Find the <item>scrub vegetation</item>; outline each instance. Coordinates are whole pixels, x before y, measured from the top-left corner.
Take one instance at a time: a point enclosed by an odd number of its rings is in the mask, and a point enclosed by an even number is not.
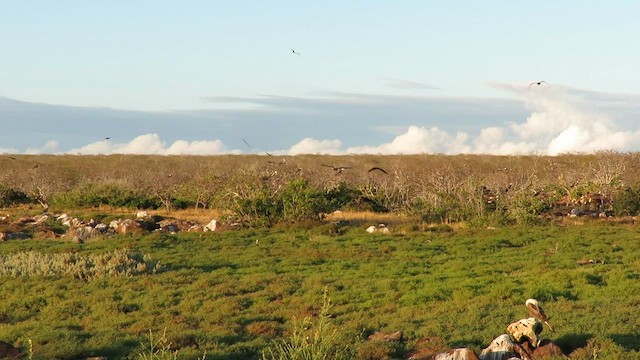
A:
[[[556,331],[542,333],[575,359],[640,359],[640,326],[636,311],[640,303],[640,233],[634,219],[640,209],[640,176],[637,153],[602,153],[587,155],[501,157],[495,156],[217,156],[0,156],[0,215],[14,219],[47,211],[106,222],[141,209],[169,217],[208,220],[220,219],[222,232],[147,232],[92,237],[81,243],[58,237],[3,238],[0,242],[0,340],[14,345],[34,359],[81,359],[100,355],[112,359],[400,359],[419,348],[419,338],[437,339],[442,349],[467,346],[479,353],[512,322],[528,316],[523,302],[530,297],[541,301]],[[368,336],[378,331],[404,333],[402,342],[369,341]],[[29,231],[0,218],[0,232]],[[384,222],[390,232],[368,234],[363,229]],[[53,220],[50,225],[54,233],[64,233],[67,229]]]

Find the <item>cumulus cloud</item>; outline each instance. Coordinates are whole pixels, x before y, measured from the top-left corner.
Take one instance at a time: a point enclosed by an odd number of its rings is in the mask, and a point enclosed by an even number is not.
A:
[[[55,152],[57,151],[59,143],[55,140],[49,140],[44,146],[37,148],[29,148],[24,152],[27,154],[43,154]]]
[[[490,84],[508,94],[513,98],[465,98],[418,96],[397,96],[329,93],[319,98],[306,98],[266,96],[255,99],[223,98],[216,100],[255,103],[269,109],[199,111],[165,114],[105,112],[102,116],[140,124],[112,136],[122,138],[130,133],[143,134],[123,143],[102,140],[84,145],[80,142],[68,145],[71,140],[91,137],[79,130],[87,128],[80,121],[65,123],[64,130],[51,137],[74,149],[60,151],[58,141],[48,141],[44,146],[28,148],[25,153],[121,154],[206,155],[241,153],[226,144],[245,149],[240,139],[252,135],[251,143],[261,145],[249,152],[281,154],[406,154],[429,153],[456,154],[462,153],[507,155],[516,154],[535,154],[588,153],[601,150],[640,151],[640,128],[636,120],[640,115],[640,96],[600,93],[557,85],[529,87],[525,84]],[[33,106],[0,98],[0,116],[4,108],[27,116]],[[0,152],[18,152],[15,136],[7,137],[0,121],[0,137],[5,147]],[[39,106],[42,115],[58,111],[60,119],[67,119],[72,109]],[[82,119],[91,118],[96,110],[84,109]],[[210,140],[198,138],[202,134],[215,134],[218,139]],[[37,121],[27,117],[15,124],[33,124]],[[37,134],[49,136],[56,133],[49,129],[43,129]],[[421,85],[394,80],[396,85],[415,86]],[[48,140],[40,138],[36,144]],[[137,120],[142,115],[146,120]]]
[[[225,146],[220,140],[206,141],[193,141],[177,140],[167,147],[166,142],[162,141],[158,134],[146,134],[137,137],[127,143],[115,143],[105,140],[89,144],[80,148],[72,149],[67,152],[73,154],[145,154],[168,155],[212,155],[234,153],[241,153],[237,150],[227,150]]]
[[[336,139],[332,140],[317,140],[310,138],[305,138],[291,147],[287,152],[289,155],[310,154],[324,154],[337,155],[345,152],[340,149],[341,145],[341,141]]]
[[[0,154],[14,154],[19,153],[19,150],[15,148],[0,148]]]
[[[601,150],[616,150],[625,151],[640,150],[640,130],[622,130],[617,126],[615,116],[603,110],[606,106],[598,106],[597,101],[598,97],[594,93],[560,86],[527,89],[526,85],[501,84],[492,85],[517,95],[531,112],[527,118],[520,122],[514,121],[503,126],[493,126],[482,128],[477,135],[473,136],[466,132],[448,132],[436,127],[410,126],[389,142],[377,145],[354,146],[342,150],[340,141],[315,140],[310,138],[304,140],[304,144],[322,144],[322,146],[308,146],[316,153],[336,154],[340,153],[361,154],[365,153],[380,154],[408,154],[431,153],[456,154],[464,153],[481,154],[512,155],[536,153],[554,155],[565,153],[588,153]],[[296,144],[294,154],[306,153],[307,147]],[[612,103],[611,94],[602,97],[606,103]]]

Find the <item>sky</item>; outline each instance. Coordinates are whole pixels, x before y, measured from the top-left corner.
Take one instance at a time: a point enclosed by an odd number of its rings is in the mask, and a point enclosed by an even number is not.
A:
[[[640,47],[636,46],[640,31],[637,21],[640,5],[637,1],[424,1],[218,1],[114,0],[108,1],[34,0],[30,1],[3,1],[0,19],[0,153],[27,154],[244,154],[414,154],[419,153],[536,154],[587,153],[601,150],[640,151]]]

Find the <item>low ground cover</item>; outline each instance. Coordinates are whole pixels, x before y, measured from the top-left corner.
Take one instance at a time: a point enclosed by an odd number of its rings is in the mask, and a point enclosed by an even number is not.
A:
[[[480,229],[416,226],[390,227],[390,234],[369,234],[349,221],[312,227],[297,226],[209,233],[122,235],[93,239],[81,245],[61,240],[13,240],[0,242],[0,255],[33,252],[45,254],[72,253],[82,256],[93,256],[126,249],[163,264],[163,271],[126,276],[79,279],[68,275],[0,276],[0,339],[27,350],[31,339],[34,359],[74,359],[100,355],[113,359],[137,359],[150,332],[164,335],[179,359],[246,359],[261,359],[264,350],[291,336],[296,322],[317,319],[322,310],[322,296],[325,289],[332,302],[330,324],[336,331],[335,341],[351,350],[354,358],[370,358],[371,354],[400,357],[414,349],[416,340],[429,336],[440,337],[449,347],[469,346],[478,351],[506,329],[506,325],[527,315],[523,300],[534,297],[543,302],[556,332],[542,332],[568,352],[581,348],[585,356],[623,353],[626,358],[640,358],[640,327],[635,310],[640,303],[640,232],[635,225],[609,223],[596,220],[573,226],[519,227]],[[382,349],[366,340],[368,335],[377,331],[403,331],[405,342]],[[593,259],[594,263],[579,265],[578,260]]]

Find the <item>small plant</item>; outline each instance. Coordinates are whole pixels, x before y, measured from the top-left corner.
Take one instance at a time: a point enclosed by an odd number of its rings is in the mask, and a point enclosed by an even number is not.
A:
[[[178,352],[177,350],[173,351],[171,349],[171,342],[169,342],[166,336],[166,328],[164,328],[161,336],[156,340],[153,333],[150,329],[147,338],[148,342],[146,343],[140,342],[143,348],[143,352],[138,354],[140,359],[145,360],[176,360]]]
[[[301,322],[294,319],[294,324],[293,329],[289,338],[275,343],[270,347],[263,351],[262,356],[262,360],[291,360],[350,359],[352,355],[348,348],[340,342],[337,334],[337,330],[332,328],[329,318],[329,310],[331,306],[331,302],[326,287],[323,292],[322,307],[317,319],[314,320],[306,316]]]

